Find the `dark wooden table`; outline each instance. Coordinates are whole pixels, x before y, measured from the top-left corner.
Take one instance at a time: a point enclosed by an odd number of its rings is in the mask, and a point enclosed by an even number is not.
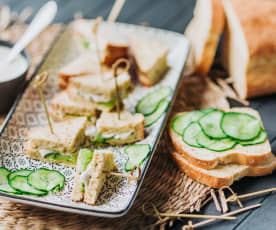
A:
[[[195,4],[195,0],[127,0],[125,5],[117,21],[134,24],[147,23],[151,26],[183,33],[184,30],[192,16],[193,9]],[[269,230],[276,229],[276,196],[272,194],[253,199],[248,200],[243,204],[248,205],[260,202],[263,204],[261,208],[239,215],[237,220],[233,221],[226,221],[210,225],[201,229],[215,230],[220,229],[228,230],[232,229],[239,230],[251,230],[264,229]],[[94,18],[98,16],[102,16],[106,18],[113,4],[113,0],[57,0],[59,10],[55,21],[58,22],[68,23],[73,17],[76,12],[82,12],[85,17]],[[264,123],[265,129],[267,130],[272,146],[273,151],[276,152],[276,101],[276,95],[274,95],[251,100],[251,106],[261,113]],[[240,193],[245,193],[276,186],[276,172],[270,176],[259,178],[245,178],[234,184],[233,188]],[[36,11],[47,0],[0,0],[0,3],[8,4],[12,10],[19,11],[28,6],[32,6]],[[215,209],[213,204],[209,203],[201,213],[218,214]],[[170,229],[181,229],[183,223],[179,221]],[[238,208],[234,204],[233,209]]]

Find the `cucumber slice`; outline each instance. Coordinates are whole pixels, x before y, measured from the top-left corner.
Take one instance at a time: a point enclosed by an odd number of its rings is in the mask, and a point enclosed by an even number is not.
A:
[[[213,108],[209,108],[200,110],[202,112],[205,114],[206,114],[212,111],[217,111],[217,109]]]
[[[267,139],[267,134],[263,129],[262,131],[258,137],[251,141],[239,141],[239,144],[243,146],[253,145],[260,144],[264,143]]]
[[[202,111],[191,111],[193,112],[188,112],[182,115],[177,116],[173,119],[172,124],[172,129],[178,134],[182,136],[183,134],[184,129],[192,122],[198,121],[204,114],[204,112]]]
[[[47,192],[54,190],[56,187],[59,191],[60,190],[64,187],[65,177],[59,172],[54,170],[44,169],[46,168],[41,168],[30,174],[29,175],[27,180],[29,185],[40,191]]]
[[[20,170],[18,170],[10,173],[8,176],[8,180],[10,180],[14,178],[14,177],[19,175],[22,176],[26,176],[26,177],[32,172],[33,172],[32,170],[24,169]]]
[[[237,143],[233,140],[230,138],[226,138],[218,140],[212,139],[203,133],[204,132],[199,132],[196,139],[197,143],[207,149],[213,151],[219,152],[228,150],[233,148]]]
[[[237,140],[245,141],[249,141],[254,139],[259,136],[259,135],[262,130],[260,122],[257,118],[251,115],[244,113],[233,112],[229,112],[224,114],[221,123],[221,127],[224,133],[230,137]]]
[[[172,89],[169,87],[162,87],[146,95],[141,99],[139,100],[137,105],[136,106],[136,112],[144,114],[145,116],[148,115],[152,114],[156,110],[158,105],[161,100],[167,98],[172,93]]]
[[[148,116],[145,116],[145,127],[148,127],[155,123],[166,111],[169,105],[169,102],[165,99],[163,99],[163,101],[162,99],[158,105],[157,110],[156,108],[155,112]]]
[[[185,143],[193,147],[197,147],[200,148],[202,147],[196,140],[197,135],[201,132],[201,128],[199,124],[197,122],[193,122],[189,124],[184,130],[182,138]]]
[[[130,171],[136,166],[137,166],[141,165],[151,152],[151,148],[149,144],[134,144],[136,145],[132,145],[125,148],[125,152],[128,156],[128,159],[125,165],[125,169],[126,171]]]
[[[42,191],[40,191],[29,185],[27,179],[29,177],[23,176],[18,175],[13,178],[14,179],[9,180],[9,185],[16,190],[24,194],[28,194],[32,195],[41,196],[47,195],[48,192]]]
[[[54,153],[50,153],[46,155],[45,156],[44,158],[53,160],[66,162],[74,164],[76,164],[77,160],[77,154],[67,155],[58,153],[58,152]]]
[[[79,170],[80,174],[84,172],[86,169],[88,165],[91,161],[93,157],[93,151],[90,149],[80,149],[79,154],[80,165],[80,169]]]
[[[11,172],[7,169],[3,167],[1,167],[0,170],[0,190],[1,192],[5,192],[15,194],[21,194],[21,193],[15,190],[9,185],[8,180],[8,176],[10,173]]]
[[[222,139],[227,137],[220,127],[221,120],[223,116],[224,113],[221,111],[215,110],[208,113],[202,117],[200,118],[199,123],[201,127],[204,134],[212,138],[217,139]]]
[[[114,100],[107,102],[98,102],[96,103],[104,106],[109,109],[111,109],[115,107],[116,101]]]

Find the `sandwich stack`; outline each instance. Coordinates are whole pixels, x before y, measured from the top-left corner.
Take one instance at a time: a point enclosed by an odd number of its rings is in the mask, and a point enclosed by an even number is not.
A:
[[[223,111],[212,108],[196,111],[180,113],[175,115],[171,122],[169,131],[172,142],[175,149],[171,150],[171,155],[180,169],[193,179],[214,188],[220,188],[224,186],[229,186],[235,181],[247,176],[263,176],[271,173],[276,167],[276,157],[271,153],[271,149],[267,135],[263,127],[260,116],[257,111],[250,108],[233,108],[228,111]]]

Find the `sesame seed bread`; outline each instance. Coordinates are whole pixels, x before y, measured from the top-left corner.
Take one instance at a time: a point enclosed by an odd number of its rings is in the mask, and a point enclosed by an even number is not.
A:
[[[48,126],[34,128],[26,132],[27,138],[26,154],[32,157],[36,156],[32,153],[39,149],[45,149],[61,153],[68,154],[76,152],[79,146],[86,140],[84,135],[87,124],[87,120],[86,117],[77,117],[79,118],[74,118],[66,120],[62,122],[53,123],[52,126],[53,126],[54,134],[51,134],[50,130]]]
[[[264,143],[255,145],[247,146],[242,146],[238,144],[232,149],[223,152],[219,152],[211,151],[207,149],[203,148],[198,148],[190,146],[184,143],[181,136],[174,132],[171,127],[169,132],[172,142],[177,152],[183,156],[188,162],[198,167],[205,169],[211,169],[215,168],[220,164],[227,164],[234,163],[238,164],[254,166],[264,164],[268,159],[271,153],[271,149],[270,144],[268,139]],[[258,112],[250,108],[244,108],[233,108],[229,110],[232,111],[251,114],[259,119],[261,118]],[[178,115],[182,113],[176,114]]]
[[[52,99],[50,104],[51,108],[50,114],[53,120],[57,121],[61,121],[65,119],[66,118],[74,116],[87,116],[91,121],[91,119],[95,120],[96,113],[97,109],[97,104],[92,102],[90,103],[86,103],[82,101],[78,102],[71,100],[71,99],[65,91],[62,91],[54,96],[54,98]]]
[[[149,87],[156,83],[162,78],[164,74],[168,69],[167,61],[167,57],[169,50],[167,46],[161,43],[154,41],[148,40],[144,38],[138,37],[137,36],[130,38],[130,45],[131,53],[134,58],[138,68],[138,79],[142,85]]]
[[[180,154],[175,151],[171,151],[171,154],[174,160],[180,169],[193,179],[201,183],[209,186],[215,188],[220,188],[224,186],[230,186],[235,181],[247,176],[253,177],[260,176],[264,176],[270,174],[275,170],[276,166],[276,157],[272,154],[270,154],[268,160],[264,163],[260,165],[256,166],[251,166],[234,164],[220,165],[213,169],[207,170],[196,166],[192,164],[187,160]]]
[[[241,98],[249,98],[274,93],[276,92],[276,67],[276,40],[275,38],[276,34],[275,30],[276,26],[276,1],[272,0],[264,0],[260,2],[259,0],[224,0],[223,2],[227,20],[227,24],[225,36],[223,43],[223,62],[234,82],[234,86],[236,90]]]
[[[187,28],[184,34],[191,42],[191,49],[190,54],[193,59],[194,65],[194,72],[206,75],[209,71],[213,62],[216,52],[220,37],[223,31],[225,19],[224,11],[223,6],[221,0],[196,0],[196,6],[194,10],[194,16]]]

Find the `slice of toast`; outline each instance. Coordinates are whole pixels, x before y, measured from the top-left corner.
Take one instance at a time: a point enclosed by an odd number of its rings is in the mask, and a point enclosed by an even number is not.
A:
[[[223,31],[225,20],[223,5],[221,0],[197,0],[196,5],[194,12],[194,16],[192,20],[189,24],[184,34],[190,40],[191,44],[191,56],[193,59],[194,65],[194,72],[199,73],[205,75],[209,72],[215,56],[217,47],[219,42],[219,38]]]
[[[167,57],[169,50],[167,46],[158,42],[153,41],[138,37],[132,37],[130,40],[130,45],[131,53],[135,60],[136,64],[138,68],[138,79],[142,85],[149,87],[156,83],[162,78],[164,74],[168,69],[167,61]]]
[[[213,169],[207,170],[196,166],[192,164],[188,161],[180,154],[172,150],[171,154],[178,167],[190,177],[195,180],[201,183],[209,186],[215,188],[220,188],[224,186],[230,186],[235,181],[247,176],[254,177],[258,176],[262,176],[270,174],[276,169],[276,157],[272,154],[270,154],[268,160],[264,163],[260,165],[256,166],[250,166],[234,164],[220,165]]]
[[[247,146],[242,146],[238,144],[232,149],[223,152],[219,152],[211,151],[207,149],[203,148],[198,148],[190,146],[184,143],[181,136],[174,132],[172,128],[170,128],[170,134],[172,142],[177,152],[183,156],[187,161],[196,166],[205,169],[212,169],[216,167],[220,164],[225,164],[234,163],[253,166],[264,164],[268,159],[271,153],[271,149],[270,144],[268,139],[264,143],[255,145]],[[233,108],[229,110],[232,111],[251,114],[259,119],[261,118],[258,112],[250,108],[244,108]]]

